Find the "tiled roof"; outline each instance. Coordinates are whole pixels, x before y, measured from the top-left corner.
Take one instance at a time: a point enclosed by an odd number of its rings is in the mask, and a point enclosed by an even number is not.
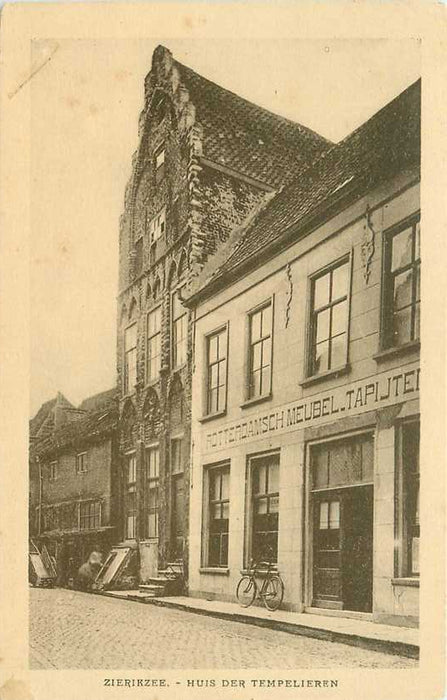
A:
[[[42,436],[51,433],[54,427],[54,411],[57,406],[64,409],[74,409],[74,406],[66,399],[64,395],[59,392],[55,398],[43,403],[37,413],[29,422],[29,427],[30,437]]]
[[[84,444],[109,435],[118,427],[118,413],[117,390],[113,389],[88,398],[81,403],[80,410],[85,410],[85,415],[72,422],[67,423],[49,435],[39,440],[34,449],[41,456],[53,455],[66,448]]]
[[[189,68],[175,61],[182,82],[188,90],[190,99],[196,108],[196,119],[203,128],[203,155],[210,160],[233,169],[247,176],[277,188],[288,182],[310,162],[332,144],[323,137],[299,124],[271,112],[250,102],[204,78]]]
[[[420,164],[420,104],[421,84],[418,80],[342,141],[324,153],[294,181],[274,197],[271,201],[249,225],[230,249],[224,262],[211,273],[203,286],[193,292],[193,296],[206,296],[206,292],[242,273],[245,264],[265,261],[266,248],[272,251],[296,230],[296,238],[306,234],[305,225],[320,214],[330,206],[336,206],[349,193],[360,196],[370,188],[391,177],[403,169]]]

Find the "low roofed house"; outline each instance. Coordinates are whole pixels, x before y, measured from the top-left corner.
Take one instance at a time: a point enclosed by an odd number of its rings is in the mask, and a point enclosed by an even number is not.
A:
[[[266,204],[247,224],[236,230],[217,256],[209,261],[186,294],[185,304],[195,312],[195,347],[192,397],[193,483],[190,516],[190,594],[232,600],[241,571],[254,559],[269,558],[278,568],[285,583],[284,608],[312,613],[331,609],[334,613],[392,624],[416,626],[419,618],[419,445],[420,331],[420,84],[418,80],[342,141],[328,148]]]
[[[116,536],[116,522],[118,510],[118,483],[117,426],[118,418],[117,393],[115,389],[85,399],[77,409],[60,394],[57,398],[44,404],[30,423],[30,535],[37,546],[45,544],[50,555],[56,559],[59,584],[68,584],[80,566],[93,550],[108,551]]]

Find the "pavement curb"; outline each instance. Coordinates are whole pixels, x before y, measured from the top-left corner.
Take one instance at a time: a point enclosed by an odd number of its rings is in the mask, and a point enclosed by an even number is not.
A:
[[[239,613],[205,609],[191,605],[187,605],[169,600],[169,598],[157,599],[145,599],[135,598],[106,591],[96,593],[113,598],[174,609],[216,618],[225,619],[284,632],[296,635],[309,637],[327,641],[343,643],[347,645],[414,659],[419,659],[419,646],[414,644],[396,641],[373,638],[317,627],[310,627],[295,623],[256,617]]]

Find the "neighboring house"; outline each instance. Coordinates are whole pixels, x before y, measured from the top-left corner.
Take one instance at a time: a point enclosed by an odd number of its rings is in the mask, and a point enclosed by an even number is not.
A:
[[[50,554],[56,561],[59,584],[66,585],[75,574],[80,565],[86,561],[93,549],[106,553],[116,538],[116,534],[119,479],[118,473],[117,434],[118,408],[117,391],[113,389],[86,399],[77,409],[61,395],[44,405],[30,422],[30,536],[37,546],[45,544]]]
[[[166,48],[159,46],[153,54],[152,67],[145,81],[145,99],[139,126],[139,145],[133,161],[120,228],[117,361],[120,396],[120,454],[123,479],[122,522],[121,541],[140,549],[141,581],[146,581],[170,561],[188,563],[188,517],[191,486],[189,476],[192,354],[191,317],[182,303],[185,286],[198,274],[209,257],[217,253],[231,233],[330,146],[327,140],[298,124],[271,113],[218,86],[177,62]]]
[[[321,157],[266,205],[227,247],[217,263],[210,261],[185,300],[195,317],[195,351],[192,396],[192,441],[189,594],[233,601],[240,572],[254,559],[270,557],[277,565],[285,583],[285,608],[309,612],[327,609],[380,622],[412,626],[418,623],[419,575],[419,422],[420,288],[420,80]]]

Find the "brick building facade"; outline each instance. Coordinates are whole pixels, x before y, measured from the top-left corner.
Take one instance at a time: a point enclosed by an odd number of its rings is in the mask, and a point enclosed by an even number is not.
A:
[[[121,517],[123,527],[120,537],[140,550],[141,580],[147,580],[168,561],[183,560],[186,571],[188,560],[188,517],[191,486],[189,468],[192,447],[190,439],[191,406],[192,332],[191,313],[181,304],[185,288],[244,221],[265,205],[273,194],[300,172],[329,145],[325,139],[299,125],[269,112],[210,82],[176,61],[168,50],[160,45],[153,54],[152,67],[145,81],[145,100],[139,123],[139,145],[133,159],[131,178],[126,189],[124,210],[120,224],[117,362],[120,403]]]
[[[80,565],[86,561],[92,551],[98,550],[105,554],[116,539],[118,503],[119,499],[117,427],[118,418],[116,389],[87,398],[77,409],[60,394],[55,399],[44,404],[30,423],[29,481],[30,487],[29,518],[29,534],[37,545],[45,544],[51,556],[55,558],[59,585],[67,585],[72,580]]]

